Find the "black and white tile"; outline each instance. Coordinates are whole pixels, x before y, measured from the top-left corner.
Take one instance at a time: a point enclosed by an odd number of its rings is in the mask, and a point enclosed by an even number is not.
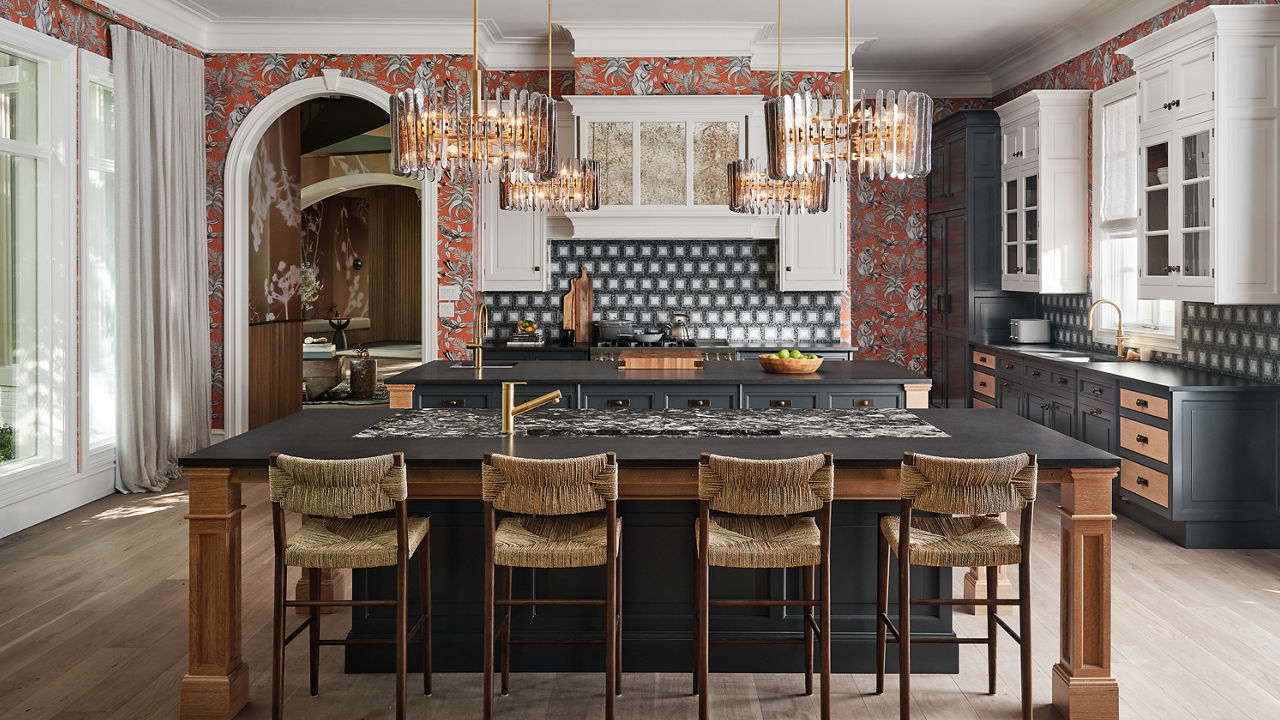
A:
[[[594,280],[594,319],[629,320],[642,327],[662,324],[675,312],[689,313],[698,338],[726,338],[732,341],[841,342],[840,293],[781,292],[776,288],[777,242],[772,240],[553,240],[551,247],[552,290],[547,293],[496,292],[484,294],[492,324],[510,324],[527,317],[546,327],[557,327],[562,318],[561,299],[582,266]]]

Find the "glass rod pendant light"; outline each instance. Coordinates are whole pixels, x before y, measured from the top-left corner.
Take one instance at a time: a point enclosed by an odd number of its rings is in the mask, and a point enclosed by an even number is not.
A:
[[[598,181],[600,164],[594,160],[573,158],[562,160],[550,176],[540,176],[520,167],[505,171],[501,175],[499,198],[500,207],[505,210],[530,211],[558,210],[564,212],[594,211],[600,208]],[[548,0],[547,41],[547,97],[553,97],[552,64],[552,0]]]
[[[793,173],[785,178],[772,179],[766,171],[768,165],[753,158],[748,160],[739,159],[729,163],[727,170],[729,197],[728,206],[732,212],[747,214],[782,214],[827,212],[828,207],[832,170],[830,162],[819,162],[804,170]],[[778,0],[777,34],[778,38],[778,64],[776,80],[777,95],[782,97],[782,0]]]
[[[778,97],[767,102],[765,109],[768,172],[771,178],[783,179],[815,170],[822,161],[839,161],[849,163],[849,176],[902,179],[925,176],[930,172],[933,101],[926,93],[900,91],[879,91],[871,98],[863,90],[855,99],[852,89],[852,66],[849,45],[849,0],[845,0],[845,65],[842,84],[842,98],[825,99],[807,91]]]
[[[537,176],[549,176],[554,170],[556,135],[555,103],[549,96],[534,92],[511,92],[505,100],[498,91],[490,98],[485,98],[478,60],[478,0],[473,0],[473,62],[470,78],[471,96],[447,92],[439,86],[425,91],[419,88],[401,90],[392,96],[390,102],[392,153],[392,170],[396,175],[420,179],[443,172],[460,181],[493,180],[500,172],[521,169]]]

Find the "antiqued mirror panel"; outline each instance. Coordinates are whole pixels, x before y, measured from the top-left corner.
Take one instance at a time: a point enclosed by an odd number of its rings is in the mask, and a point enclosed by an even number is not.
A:
[[[686,126],[684,122],[640,122],[639,127],[640,205],[683,205],[687,203]]]
[[[599,193],[601,205],[634,205],[633,174],[633,122],[591,122],[591,137],[590,157],[600,163]]]
[[[693,201],[695,205],[724,206],[728,204],[727,164],[740,157],[740,123],[736,121],[699,121],[692,124],[693,165]]]

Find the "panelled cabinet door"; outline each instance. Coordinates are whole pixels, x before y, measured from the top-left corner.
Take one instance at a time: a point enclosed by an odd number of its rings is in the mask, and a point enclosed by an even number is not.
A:
[[[1173,99],[1175,113],[1178,119],[1190,119],[1202,113],[1212,111],[1215,98],[1215,60],[1216,56],[1214,43],[1210,41],[1184,51],[1174,62],[1177,70],[1176,79],[1176,94]]]
[[[1170,104],[1176,94],[1173,61],[1166,61],[1153,67],[1140,77],[1138,95],[1140,119],[1142,123],[1154,125],[1170,121],[1173,116]]]
[[[1166,131],[1144,133],[1140,154],[1141,206],[1139,273],[1139,296],[1144,298],[1212,302],[1214,293],[1215,180],[1213,171],[1215,136],[1212,117],[1193,123],[1180,123]]]
[[[778,278],[780,291],[842,291],[847,288],[848,247],[847,218],[847,194],[843,172],[836,172],[833,177],[828,211],[824,213],[783,215],[780,219]]]
[[[498,200],[498,183],[480,183],[479,189],[480,201],[483,211],[480,215],[480,290],[485,291],[546,291],[550,274],[547,269],[548,245],[546,234],[546,212],[500,210]]]

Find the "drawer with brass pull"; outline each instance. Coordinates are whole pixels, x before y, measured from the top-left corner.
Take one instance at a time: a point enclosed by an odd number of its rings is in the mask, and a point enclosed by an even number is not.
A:
[[[1129,418],[1122,417],[1120,421],[1120,447],[1127,449],[1166,464],[1169,462],[1169,435],[1167,430],[1151,426]]]
[[[827,393],[807,392],[797,392],[788,388],[751,386],[744,386],[744,393],[743,406],[750,409],[788,408],[801,409],[813,409],[827,406]]]
[[[415,408],[433,408],[464,409],[486,408],[490,406],[488,394],[478,394],[458,393],[440,394],[434,393],[428,394],[424,393],[415,396],[414,404]]]
[[[1142,393],[1122,388],[1120,388],[1120,407],[1137,411],[1158,418],[1169,419],[1169,402],[1168,398]]]
[[[702,409],[735,409],[739,407],[738,399],[738,393],[725,390],[715,391],[705,390],[700,392],[689,391],[673,393],[669,392],[665,393],[665,407],[669,409],[687,408]]]
[[[589,409],[609,409],[614,410],[637,409],[654,409],[661,398],[656,398],[654,394],[646,392],[633,392],[623,388],[602,386],[596,387],[584,387],[582,389],[582,406]]]
[[[973,375],[973,387],[975,392],[993,398],[995,397],[995,386],[996,384],[994,376],[974,370]]]
[[[1081,376],[1079,379],[1078,391],[1082,397],[1097,401],[1109,403],[1113,403],[1116,398],[1116,387],[1114,383],[1101,382],[1087,377]]]
[[[1120,482],[1121,487],[1165,508],[1169,507],[1170,488],[1168,475],[1128,459],[1121,459]]]
[[[993,354],[975,350],[972,355],[974,364],[994,370],[996,367],[996,360]]]
[[[1016,377],[1021,377],[1023,368],[1023,361],[1021,357],[1000,355],[996,357],[996,368],[997,373],[1003,376]]]

